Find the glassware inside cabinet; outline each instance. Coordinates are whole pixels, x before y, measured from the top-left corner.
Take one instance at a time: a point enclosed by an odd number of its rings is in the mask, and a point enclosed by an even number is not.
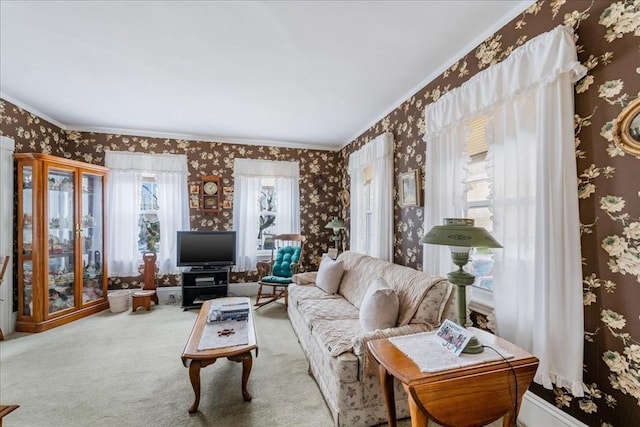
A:
[[[23,222],[22,233],[22,250],[24,255],[31,255],[33,243],[33,190],[32,186],[33,174],[33,167],[23,167],[22,180],[22,218]]]
[[[48,254],[49,266],[48,294],[49,308],[48,312],[52,313],[75,306],[74,284],[75,280],[74,265],[75,254],[74,245],[75,240],[74,207],[74,172],[65,170],[50,169],[47,182],[48,186]]]
[[[103,177],[90,174],[82,173],[82,222],[81,226],[82,246],[83,292],[83,303],[89,302],[103,298],[103,266],[102,257],[103,243],[102,239],[103,233],[103,219],[102,215],[103,209],[102,203],[103,199]]]
[[[22,308],[22,312],[24,316],[33,316],[33,266],[32,261],[23,261],[22,266],[23,283],[22,302],[21,300]]]

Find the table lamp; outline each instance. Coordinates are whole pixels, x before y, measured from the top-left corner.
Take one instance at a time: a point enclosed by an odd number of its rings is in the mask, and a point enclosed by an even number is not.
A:
[[[333,229],[333,235],[332,239],[335,245],[335,249],[338,250],[338,246],[341,239],[340,234],[340,230],[345,229],[346,227],[345,223],[337,217],[335,217],[324,227]]]
[[[463,270],[469,259],[469,253],[472,247],[485,248],[503,248],[483,227],[474,227],[474,219],[460,218],[445,218],[442,226],[435,226],[421,238],[420,243],[424,244],[447,245],[450,249],[452,260],[458,269],[447,274],[448,280],[457,287],[457,316],[459,325],[465,328],[466,320],[466,286],[473,284],[475,276]],[[479,353],[484,350],[477,338],[473,337],[462,352],[467,353]]]

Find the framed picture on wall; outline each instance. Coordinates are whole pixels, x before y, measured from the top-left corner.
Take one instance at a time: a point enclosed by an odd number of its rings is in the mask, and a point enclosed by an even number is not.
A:
[[[400,175],[399,180],[399,203],[401,207],[414,207],[421,206],[420,170],[417,169]]]

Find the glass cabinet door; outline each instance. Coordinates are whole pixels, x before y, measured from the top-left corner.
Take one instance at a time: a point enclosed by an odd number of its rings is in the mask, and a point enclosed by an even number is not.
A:
[[[82,291],[83,304],[103,298],[103,243],[102,239],[104,226],[103,221],[103,177],[86,173],[81,174],[82,189],[81,204],[82,208],[81,219],[81,240],[83,284]]]
[[[77,230],[75,226],[74,209],[74,171],[49,168],[47,176],[48,212],[48,282],[48,313],[52,314],[75,306],[75,239]]]
[[[22,212],[22,254],[21,258],[22,262],[21,272],[23,281],[19,282],[22,287],[20,294],[22,299],[19,302],[21,310],[19,311],[25,316],[33,316],[33,263],[32,259],[33,239],[33,166],[25,166],[22,170]]]

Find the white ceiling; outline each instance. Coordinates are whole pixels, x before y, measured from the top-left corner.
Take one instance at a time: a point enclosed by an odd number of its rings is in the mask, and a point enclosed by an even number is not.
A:
[[[0,1],[0,96],[66,129],[298,147],[338,149],[351,141],[533,2],[529,0],[519,1],[244,1],[234,2],[212,1]]]

